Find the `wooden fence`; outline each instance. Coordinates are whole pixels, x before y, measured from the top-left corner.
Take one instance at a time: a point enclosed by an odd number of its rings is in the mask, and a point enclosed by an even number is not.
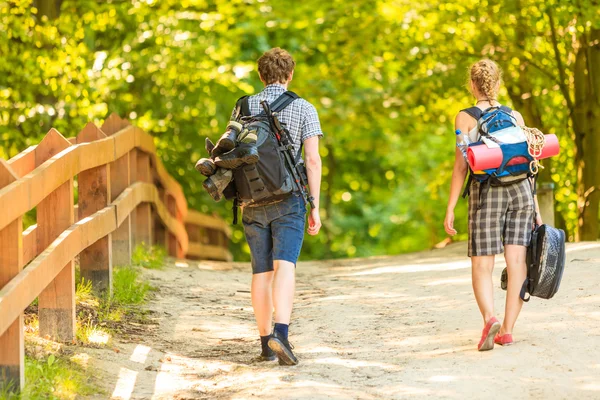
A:
[[[75,339],[75,273],[73,259],[79,255],[80,276],[91,281],[95,291],[112,291],[112,266],[130,264],[133,247],[142,243],[164,245],[170,256],[224,260],[230,260],[231,256],[227,249],[230,232],[224,221],[189,210],[181,187],[166,171],[157,155],[153,137],[114,114],[99,128],[90,122],[75,138],[67,139],[52,128],[39,144],[31,147],[8,161],[0,160],[0,387],[11,381],[22,387],[24,380],[23,310],[38,297],[40,336],[66,342]],[[22,216],[35,208],[37,223],[23,231]],[[74,190],[78,193],[78,205],[74,205]]]

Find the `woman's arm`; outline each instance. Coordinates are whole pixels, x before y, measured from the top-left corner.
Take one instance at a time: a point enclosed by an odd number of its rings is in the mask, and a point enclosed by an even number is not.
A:
[[[460,196],[462,187],[468,171],[468,166],[461,152],[458,148],[455,148],[455,159],[450,188],[450,192],[444,225],[446,232],[453,237],[457,232],[454,228],[454,210]],[[462,112],[457,115],[455,122],[455,129],[459,129],[466,134],[468,134],[470,125],[472,124],[472,118],[465,113]]]

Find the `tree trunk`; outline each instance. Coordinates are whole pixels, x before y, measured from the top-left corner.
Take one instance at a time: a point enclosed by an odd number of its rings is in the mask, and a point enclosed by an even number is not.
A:
[[[521,60],[519,71],[518,80],[507,81],[506,85],[508,93],[516,110],[521,113],[525,122],[526,126],[537,128],[547,134],[549,130],[544,123],[538,100],[533,94],[533,88],[531,77],[534,67],[529,61]],[[521,12],[521,1],[517,0],[515,4],[517,12],[515,16],[517,20],[515,27],[515,35],[514,39],[516,47],[515,55],[522,57],[527,51],[527,41],[526,23]],[[543,161],[543,168],[539,168],[538,183],[552,182],[552,158],[548,158]],[[563,228],[566,232],[566,227],[564,223],[564,218],[554,205],[556,199],[545,197],[539,199],[541,208],[549,207],[548,209],[553,211],[554,221],[563,221]],[[545,199],[552,204],[543,204]],[[508,57],[506,61],[508,63],[511,57]]]
[[[514,2],[516,23],[514,26],[515,32],[514,40],[517,50],[514,55],[521,55],[521,59],[522,63],[519,68],[519,76],[517,81],[507,82],[506,86],[510,97],[516,110],[521,113],[527,126],[535,127],[545,133],[549,132],[542,119],[542,114],[533,92],[533,86],[531,82],[530,75],[532,68],[530,64],[522,59],[522,55],[528,51],[526,44],[528,35],[527,30],[527,23],[523,18],[521,1],[517,0]],[[551,182],[551,158],[543,161],[544,168],[540,169],[539,182]],[[507,62],[513,57],[508,57]],[[507,31],[510,28],[506,26]]]
[[[337,161],[334,152],[334,147],[325,142],[325,146],[328,152],[328,154],[325,160],[327,164],[328,174],[325,180],[327,184],[327,189],[323,191],[321,198],[323,199],[323,208],[325,211],[327,220],[331,220],[333,218],[332,201],[331,201],[334,184],[334,178],[337,171]],[[326,238],[325,249],[325,256],[330,258],[334,255],[331,250],[331,246],[335,238],[334,234],[331,230],[332,223],[324,224],[323,228]]]
[[[578,225],[579,230],[578,235],[578,240],[596,240],[599,236],[599,230],[598,217],[600,201],[600,101],[600,29],[590,29],[589,37],[582,36],[580,40],[580,47],[576,56],[575,69],[575,109],[573,115],[573,126],[575,131],[577,150],[576,159],[578,175],[578,208],[579,212]]]
[[[59,17],[60,13],[60,10],[63,0],[35,0],[34,3],[38,11],[38,15],[43,16],[47,16],[49,20],[53,20]]]

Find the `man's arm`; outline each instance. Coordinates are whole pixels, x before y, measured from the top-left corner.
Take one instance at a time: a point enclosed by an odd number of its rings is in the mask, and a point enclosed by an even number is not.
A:
[[[322,168],[322,163],[319,151],[319,136],[313,136],[305,141],[304,144],[305,159],[307,170],[307,174],[310,194],[314,199],[315,208],[310,210],[308,233],[311,235],[317,235],[321,227],[321,223],[319,211],[320,199],[320,191]]]
[[[315,136],[305,140],[304,145],[305,159],[307,170],[308,181],[310,193],[314,200],[315,208],[319,209],[319,201],[322,167],[322,163],[319,151],[319,137]]]
[[[301,139],[303,143],[305,160],[307,168],[307,175],[310,193],[314,200],[315,208],[310,211],[308,233],[311,235],[317,235],[321,227],[321,223],[319,211],[322,165],[319,150],[319,139],[323,136],[317,111],[310,103],[306,102],[306,106],[304,110],[304,119],[302,125],[302,135]]]

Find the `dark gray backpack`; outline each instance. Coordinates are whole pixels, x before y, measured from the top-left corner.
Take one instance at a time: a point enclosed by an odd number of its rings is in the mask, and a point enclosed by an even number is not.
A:
[[[251,116],[247,96],[239,99],[236,105],[237,120],[243,125],[242,131],[246,129],[257,136],[257,148],[259,156],[259,160],[256,164],[246,165],[233,170],[233,187],[225,191],[226,197],[234,199],[234,225],[237,221],[237,206],[241,204],[247,206],[266,204],[282,199],[295,190],[294,182],[291,174],[286,165],[284,151],[287,151],[281,144],[272,128],[267,115],[263,112],[255,116]],[[272,112],[279,112],[300,97],[294,93],[287,91],[274,101],[271,105]]]
[[[544,224],[540,226],[536,226],[532,234],[531,242],[527,249],[527,256],[526,260],[527,268],[527,277],[523,284],[520,295],[521,299],[528,303],[530,296],[539,297],[545,299],[549,299],[553,297],[559,289],[565,266],[565,260],[566,256],[565,247],[565,234],[563,230],[554,228],[548,225]],[[508,282],[507,267],[502,271],[501,282],[502,289],[506,290]]]
[[[527,250],[527,278],[524,283],[521,291],[520,296],[524,301],[528,301],[530,297],[524,297],[527,293],[532,296],[548,299],[552,298],[559,289],[565,266],[565,260],[566,256],[565,247],[565,234],[563,230],[554,228],[544,223],[533,231],[531,243]]]

